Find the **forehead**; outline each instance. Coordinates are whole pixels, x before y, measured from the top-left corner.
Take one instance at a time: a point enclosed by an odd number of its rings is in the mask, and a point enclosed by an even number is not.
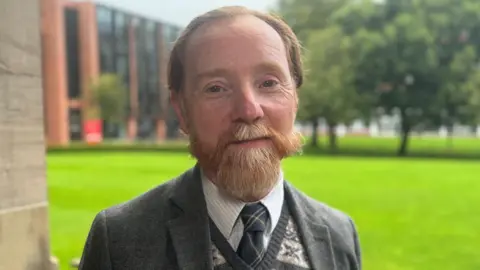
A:
[[[253,16],[246,15],[207,24],[201,27],[192,35],[187,44],[185,53],[186,71],[196,73],[208,69],[229,69],[233,70],[246,69],[265,64],[275,64],[288,70],[288,61],[285,46],[281,37],[269,24]]]

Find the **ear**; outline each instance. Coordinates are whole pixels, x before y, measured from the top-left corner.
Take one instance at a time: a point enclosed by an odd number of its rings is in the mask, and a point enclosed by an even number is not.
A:
[[[170,91],[170,101],[172,105],[176,115],[179,122],[180,128],[182,132],[188,135],[189,133],[186,116],[184,103],[184,99],[182,98],[180,93],[174,91]]]

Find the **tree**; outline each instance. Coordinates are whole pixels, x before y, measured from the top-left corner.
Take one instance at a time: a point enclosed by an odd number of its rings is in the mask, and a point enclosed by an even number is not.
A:
[[[86,97],[89,110],[89,117],[94,118],[99,117],[104,120],[113,123],[118,123],[124,120],[126,111],[125,108],[127,91],[119,77],[115,74],[103,74],[91,85],[91,91],[87,97]]]
[[[457,1],[453,0],[386,0],[382,1],[366,0],[349,1],[345,0],[279,0],[280,12],[310,49],[310,36],[317,35],[318,31],[339,27],[352,44],[348,56],[352,67],[348,74],[352,77],[356,98],[356,116],[369,121],[378,107],[387,113],[399,112],[400,120],[400,143],[398,149],[398,155],[407,155],[409,134],[417,126],[436,126],[445,125],[451,128],[454,123],[473,125],[478,121],[475,99],[476,79],[480,53],[480,1],[476,0]],[[313,77],[319,76],[317,71],[309,79],[303,94],[304,105],[302,116],[325,115],[330,104],[321,103],[319,96],[325,99],[325,93],[316,93],[315,89],[320,87]],[[311,60],[317,56],[308,56],[307,63],[314,72],[313,64],[328,70],[331,65]],[[334,76],[330,76],[329,80],[339,80]],[[324,78],[319,78],[319,82],[328,81]],[[325,44],[317,43],[316,47],[321,47]],[[322,87],[322,91],[327,91],[328,87]]]
[[[304,86],[299,90],[300,104],[299,119],[310,122],[313,128],[312,143],[316,147],[317,137],[316,130],[318,126],[318,118],[324,118],[327,124],[329,132],[329,145],[332,150],[336,149],[337,145],[337,136],[335,130],[337,125],[342,122],[350,122],[355,116],[358,97],[353,86],[353,72],[350,54],[352,44],[350,39],[344,35],[341,29],[335,26],[319,30],[310,33],[307,44],[306,59],[305,67],[309,73]]]
[[[351,1],[352,0],[278,0],[275,12],[281,15],[283,19],[287,22],[302,42],[307,42],[309,34],[309,32],[323,29],[331,25],[331,15],[335,13],[335,11],[339,9]]]
[[[306,58],[313,60],[314,57],[307,56],[318,53],[322,55],[322,52],[314,52],[319,49],[322,50],[322,44],[313,40],[328,41],[328,36],[336,31],[335,35],[340,33],[339,29],[335,30],[329,29],[332,24],[331,15],[352,0],[278,0],[275,12],[280,14],[310,51],[306,53]],[[336,145],[335,123],[340,119],[348,120],[346,115],[353,119],[353,113],[349,112],[340,112],[346,116],[334,116],[338,111],[337,107],[341,107],[344,105],[335,105],[325,109],[324,105],[328,102],[315,102],[326,98],[339,100],[340,98],[327,97],[328,91],[339,86],[325,86],[326,83],[331,83],[326,80],[327,76],[323,75],[322,79],[317,77],[329,71],[334,77],[330,81],[339,81],[337,72],[343,68],[344,64],[341,64],[336,67],[329,66],[327,62],[334,63],[332,59],[323,59],[324,63],[319,64],[311,61],[312,66],[310,75],[306,80],[306,82],[300,91],[300,101],[299,119],[311,123],[313,128],[312,140],[311,143],[317,147],[317,129],[319,124],[318,119],[323,116],[329,124],[330,142],[330,146],[334,149]],[[334,36],[336,40],[330,42],[332,48],[337,49],[335,42],[340,42],[339,38]],[[328,121],[324,116],[328,114]],[[339,97],[342,92],[337,92]],[[324,53],[329,52],[325,48]]]
[[[336,21],[341,25],[345,32],[351,34],[355,47],[354,58],[355,72],[355,84],[358,91],[374,102],[371,106],[384,108],[387,113],[395,110],[399,111],[401,122],[400,129],[401,137],[398,154],[405,155],[407,150],[409,136],[412,129],[422,118],[423,113],[427,111],[432,99],[436,96],[437,88],[431,72],[437,65],[434,37],[420,17],[415,15],[415,7],[412,1],[398,1],[388,0],[382,3],[375,3],[371,1],[364,1],[353,4],[339,11],[335,16]]]
[[[480,71],[478,69],[471,73],[468,79],[462,87],[463,92],[469,97],[467,105],[470,113],[473,119],[472,124],[476,126],[480,124]]]
[[[468,45],[462,49],[458,49],[452,53],[450,64],[443,66],[442,74],[445,74],[439,79],[443,81],[440,87],[440,91],[437,97],[439,103],[434,111],[440,111],[440,124],[447,126],[448,136],[448,143],[451,145],[453,133],[453,126],[457,123],[465,124],[469,125],[473,123],[474,117],[468,105],[470,97],[470,92],[466,90],[463,86],[469,80],[471,75],[475,68],[476,53],[473,46]]]
[[[438,86],[435,80],[435,76],[432,72],[437,66],[437,57],[435,49],[435,40],[431,33],[422,21],[411,13],[399,11],[397,15],[386,25],[382,32],[387,46],[379,49],[385,52],[384,59],[384,63],[381,75],[382,81],[391,85],[391,89],[386,91],[381,92],[379,98],[380,106],[390,111],[397,107],[400,114],[400,132],[401,136],[400,145],[398,151],[398,155],[406,155],[407,151],[409,135],[413,128],[422,121],[423,113],[428,110],[436,96],[438,90]]]
[[[386,42],[381,33],[384,21],[380,6],[375,2],[366,0],[348,4],[337,10],[332,16],[333,23],[341,27],[345,35],[350,37],[352,44],[350,55],[352,59],[351,63],[354,70],[354,85],[358,96],[357,107],[358,116],[364,123],[369,124],[376,118],[379,95],[375,90],[385,85],[377,72],[382,68],[384,54],[379,48],[386,46]]]

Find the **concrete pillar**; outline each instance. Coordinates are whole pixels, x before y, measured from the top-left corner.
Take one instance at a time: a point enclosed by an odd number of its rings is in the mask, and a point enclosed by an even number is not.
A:
[[[45,173],[45,152],[43,122],[42,84],[41,69],[40,20],[39,0],[0,0],[0,7],[0,269],[17,270],[43,270],[52,269],[50,258],[47,192]]]

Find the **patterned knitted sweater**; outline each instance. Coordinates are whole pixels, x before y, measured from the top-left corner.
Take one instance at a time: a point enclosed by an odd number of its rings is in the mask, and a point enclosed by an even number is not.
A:
[[[282,211],[280,219],[272,234],[267,250],[261,262],[256,269],[263,270],[304,270],[311,269],[307,254],[298,232],[296,224],[293,218],[290,214],[285,201]],[[212,241],[212,246],[213,264],[215,270],[251,270],[252,268],[245,264],[218,229],[212,220],[210,226]]]

